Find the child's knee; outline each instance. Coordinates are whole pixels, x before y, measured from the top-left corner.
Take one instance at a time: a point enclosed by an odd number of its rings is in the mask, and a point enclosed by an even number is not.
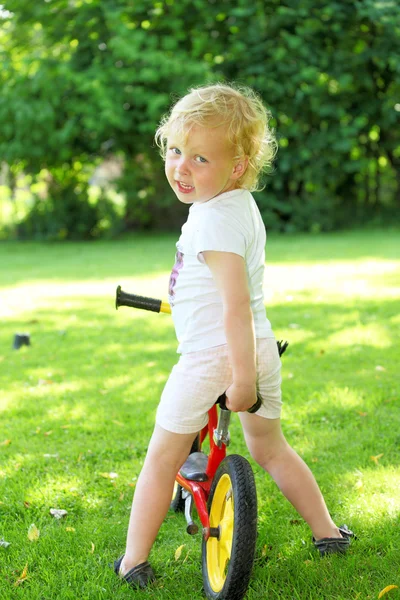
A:
[[[280,461],[284,459],[288,446],[287,442],[284,439],[273,445],[266,445],[256,444],[252,447],[249,447],[250,453],[254,461],[266,471],[268,472]]]

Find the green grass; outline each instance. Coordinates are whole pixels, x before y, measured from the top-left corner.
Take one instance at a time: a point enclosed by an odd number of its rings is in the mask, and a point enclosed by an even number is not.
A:
[[[134,592],[118,582],[108,565],[123,551],[132,493],[146,451],[158,398],[177,354],[171,318],[123,308],[114,311],[115,285],[138,293],[165,297],[169,270],[173,262],[175,235],[135,237],[114,242],[56,244],[0,243],[1,326],[0,331],[0,537],[12,544],[0,550],[0,598],[97,600],[139,598],[198,600],[203,597],[200,559],[201,537],[186,535],[183,516],[169,513],[150,558],[159,577],[152,591]],[[284,429],[287,438],[314,470],[336,523],[347,523],[359,536],[348,555],[320,560],[311,547],[308,528],[261,470],[254,466],[259,500],[259,531],[256,561],[247,599],[373,600],[389,584],[400,585],[400,484],[399,335],[400,281],[399,232],[394,230],[313,236],[271,237],[267,246],[266,309],[278,337],[291,342],[283,361]],[[232,452],[247,454],[236,416],[231,426]],[[30,332],[32,345],[16,351],[12,349],[13,335],[22,331]],[[48,512],[52,507],[68,510],[67,518],[57,521]],[[37,542],[28,541],[27,532],[33,522],[41,533]],[[27,563],[28,580],[14,586]],[[400,589],[393,589],[385,598],[400,598]],[[175,550],[184,543],[181,558],[175,562]],[[114,480],[102,476],[117,472]]]

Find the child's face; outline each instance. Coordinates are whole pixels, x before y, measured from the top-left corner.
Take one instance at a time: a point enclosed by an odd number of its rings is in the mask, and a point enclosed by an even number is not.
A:
[[[243,173],[243,164],[234,159],[233,149],[227,140],[226,130],[224,126],[216,127],[209,127],[193,125],[186,136],[173,127],[168,138],[165,171],[169,183],[179,200],[184,203],[200,203],[205,202],[224,192],[235,189],[236,181]]]

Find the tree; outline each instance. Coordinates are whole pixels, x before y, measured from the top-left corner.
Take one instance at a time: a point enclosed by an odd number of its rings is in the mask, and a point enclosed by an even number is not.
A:
[[[95,164],[111,153],[122,158],[126,169],[118,185],[126,197],[125,226],[144,227],[175,225],[182,218],[167,187],[152,136],[159,120],[174,99],[194,85],[216,80],[233,80],[255,87],[272,111],[280,146],[276,170],[258,199],[267,223],[284,230],[303,229],[309,230],[330,229],[377,213],[378,208],[396,210],[400,191],[399,89],[400,85],[400,6],[395,2],[324,0],[236,0],[176,0],[123,2],[119,0],[52,0],[42,3],[8,0],[3,7],[11,13],[3,18],[0,110],[0,154],[6,162],[36,175],[45,169],[51,174],[52,213],[76,193],[72,222],[76,222],[76,208],[87,202],[87,186]],[[96,230],[91,223],[85,234]]]

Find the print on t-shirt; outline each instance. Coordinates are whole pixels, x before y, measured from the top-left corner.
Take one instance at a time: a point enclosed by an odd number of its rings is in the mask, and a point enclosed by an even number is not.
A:
[[[184,257],[183,253],[178,250],[175,257],[175,263],[172,269],[169,281],[169,300],[172,307],[173,305],[173,299],[175,295],[174,289],[180,270],[183,266],[183,257]]]

